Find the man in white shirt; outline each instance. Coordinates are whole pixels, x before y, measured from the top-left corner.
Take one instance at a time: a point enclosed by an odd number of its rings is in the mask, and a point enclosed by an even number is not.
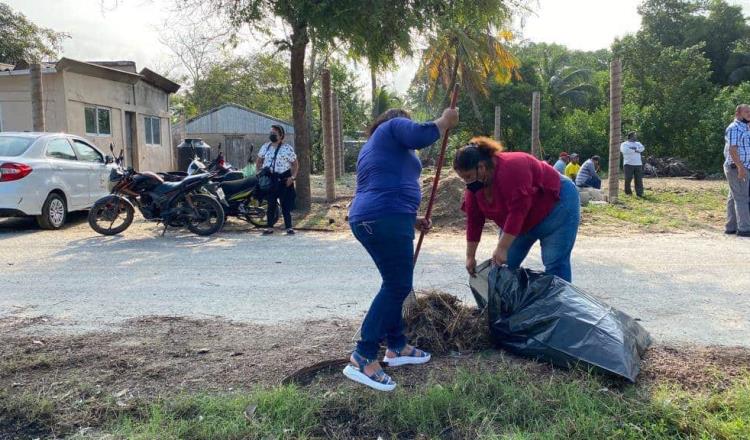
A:
[[[632,196],[631,183],[635,176],[635,187],[637,197],[643,197],[643,166],[641,154],[646,148],[637,140],[637,136],[635,132],[629,132],[627,141],[622,143],[620,149],[623,156],[623,160],[625,179],[625,193]]]

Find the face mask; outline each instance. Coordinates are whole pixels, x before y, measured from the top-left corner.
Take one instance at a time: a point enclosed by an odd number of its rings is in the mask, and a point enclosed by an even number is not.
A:
[[[274,143],[278,141],[278,135],[274,133],[272,134],[270,134],[269,138],[271,142],[275,142]]]
[[[473,181],[473,182],[466,184],[466,187],[470,192],[475,193],[484,188],[485,187],[485,183],[478,180]]]
[[[742,118],[741,121],[742,122],[747,124],[750,123],[750,120]]]

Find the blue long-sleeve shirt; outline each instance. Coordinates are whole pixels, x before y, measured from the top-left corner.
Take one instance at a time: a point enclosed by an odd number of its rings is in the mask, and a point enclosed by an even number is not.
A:
[[[391,214],[416,214],[421,201],[421,192],[419,179],[422,169],[421,163],[414,150],[425,148],[439,139],[440,134],[435,122],[417,123],[405,118],[395,118],[381,124],[362,147],[357,162],[357,188],[349,213],[349,222],[371,221]]]

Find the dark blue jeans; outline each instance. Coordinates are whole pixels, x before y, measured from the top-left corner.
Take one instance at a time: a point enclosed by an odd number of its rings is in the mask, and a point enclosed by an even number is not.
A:
[[[407,344],[403,331],[402,308],[404,301],[412,289],[413,275],[413,246],[416,215],[391,215],[373,221],[353,222],[350,225],[354,235],[367,251],[375,263],[382,278],[382,284],[369,309],[361,328],[361,338],[358,342],[356,350],[362,357],[375,360],[382,340],[386,339],[388,348],[400,348]]]
[[[602,183],[601,178],[598,177],[598,175],[593,175],[584,183],[580,185],[579,186],[583,188],[590,187],[597,189],[601,189],[601,185]]]
[[[572,280],[571,253],[574,246],[580,221],[580,201],[578,192],[574,182],[562,176],[560,199],[553,209],[542,222],[528,232],[517,237],[513,242],[508,252],[508,266],[512,268],[518,268],[526,257],[534,243],[539,239],[541,246],[542,260],[547,273],[553,274],[569,282]]]

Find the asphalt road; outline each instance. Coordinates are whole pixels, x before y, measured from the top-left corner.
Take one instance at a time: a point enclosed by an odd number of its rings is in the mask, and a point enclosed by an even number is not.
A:
[[[361,318],[378,287],[380,280],[372,262],[357,242],[349,234],[303,233],[293,237],[279,236],[264,237],[254,232],[224,232],[208,239],[171,231],[163,238],[155,225],[138,223],[121,237],[96,236],[79,217],[78,224],[61,231],[41,231],[26,221],[0,220],[0,319],[45,316],[51,331],[76,332],[113,327],[126,319],[146,315],[176,315],[200,318],[217,317],[262,323],[297,322],[336,317]],[[750,346],[750,240],[711,234],[612,236],[608,237],[580,236],[574,252],[574,282],[608,303],[639,319],[658,341]],[[463,264],[464,238],[456,235],[432,235],[427,237],[415,276],[415,287],[445,290],[472,301]],[[539,248],[535,247],[527,262],[530,267],[540,267]],[[479,252],[488,257],[493,243],[487,235]]]

